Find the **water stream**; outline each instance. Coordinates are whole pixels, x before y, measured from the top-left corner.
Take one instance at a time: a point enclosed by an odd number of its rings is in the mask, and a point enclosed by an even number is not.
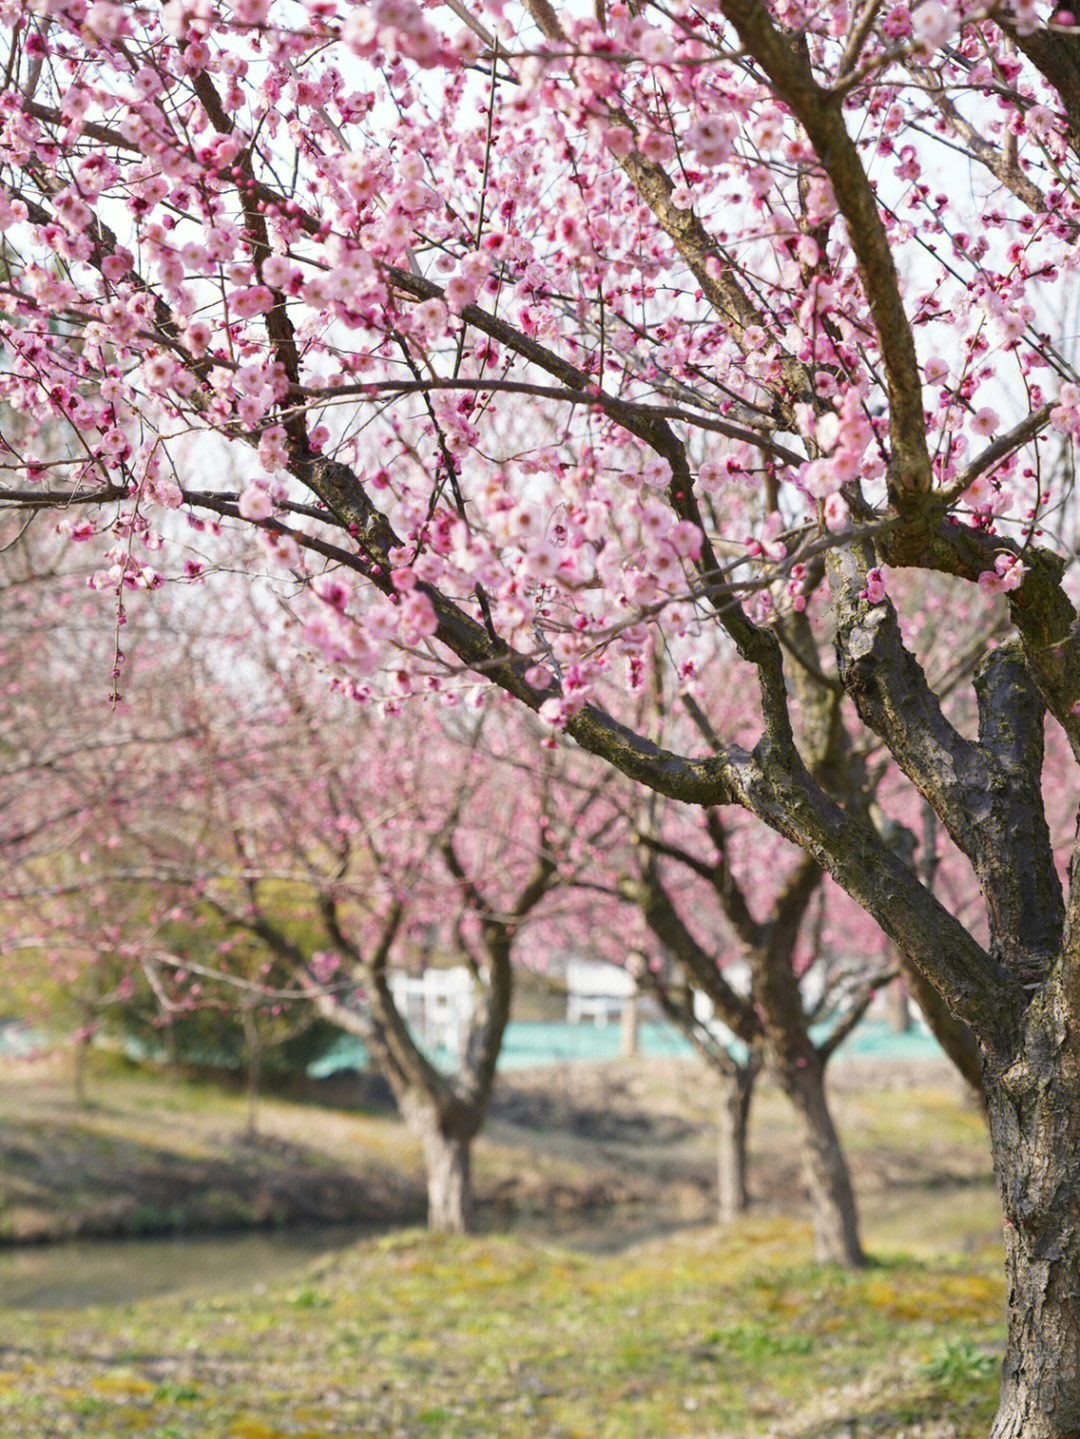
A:
[[[272,1231],[146,1239],[91,1240],[0,1248],[0,1309],[75,1310],[97,1305],[120,1305],[158,1295],[171,1294],[201,1296],[228,1293],[300,1272],[319,1256],[352,1243],[365,1232],[355,1226],[329,1226],[308,1230]]]
[[[314,1260],[383,1230],[354,1226],[324,1226],[318,1228],[145,1239],[91,1240],[0,1248],[0,1310],[74,1311],[95,1306],[118,1306],[161,1295],[204,1297],[233,1294],[266,1282],[300,1275]],[[633,1243],[686,1226],[686,1221],[668,1221],[650,1205],[622,1206],[590,1215],[528,1216],[510,1223],[509,1232],[520,1238],[596,1254],[615,1252]],[[506,1224],[495,1224],[504,1233]]]

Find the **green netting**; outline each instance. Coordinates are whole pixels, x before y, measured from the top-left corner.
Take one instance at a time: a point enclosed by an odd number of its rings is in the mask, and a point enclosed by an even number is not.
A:
[[[617,1057],[621,1049],[621,1031],[619,1023],[598,1026],[586,1023],[572,1024],[555,1021],[512,1022],[508,1025],[499,1064],[501,1070],[581,1060],[599,1060]],[[940,1052],[935,1041],[920,1025],[898,1034],[883,1022],[865,1021],[848,1038],[839,1053],[845,1058],[928,1058]],[[695,1053],[690,1043],[674,1026],[649,1021],[639,1027],[639,1053],[656,1057],[688,1057]],[[361,1042],[345,1036],[307,1071],[315,1078],[323,1078],[340,1070],[365,1069],[368,1058]],[[441,1049],[432,1053],[434,1061],[448,1070],[454,1063],[454,1056]]]

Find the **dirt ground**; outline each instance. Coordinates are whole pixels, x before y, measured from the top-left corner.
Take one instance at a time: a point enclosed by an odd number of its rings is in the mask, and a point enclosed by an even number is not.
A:
[[[0,1242],[23,1242],[81,1235],[142,1234],[317,1222],[412,1223],[423,1217],[423,1188],[418,1149],[376,1091],[355,1081],[339,1080],[298,1099],[265,1098],[259,1105],[257,1138],[244,1138],[244,1101],[214,1089],[108,1070],[92,1084],[90,1108],[76,1107],[62,1060],[0,1063]],[[483,1223],[497,1226],[543,1214],[555,1228],[590,1211],[644,1208],[679,1224],[710,1219],[715,1188],[715,1079],[695,1060],[639,1058],[512,1071],[500,1077],[487,1126],[475,1148],[475,1180]],[[973,1157],[970,1137],[921,1132],[898,1154],[894,1127],[904,1125],[906,1091],[938,1088],[954,1102],[960,1086],[946,1062],[858,1061],[835,1064],[831,1089],[839,1129],[856,1135],[848,1151],[857,1188],[862,1195],[898,1194],[985,1179],[986,1162]],[[751,1120],[751,1191],[762,1212],[798,1213],[805,1205],[795,1133],[783,1098],[765,1084]],[[872,1093],[878,1134],[868,1127],[861,1101]]]

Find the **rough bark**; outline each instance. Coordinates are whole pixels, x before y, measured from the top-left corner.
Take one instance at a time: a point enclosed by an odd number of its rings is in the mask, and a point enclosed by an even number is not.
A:
[[[1080,1171],[1076,1162],[1080,1125],[1080,1065],[1075,1028],[1067,1023],[1055,984],[1032,1004],[1015,1061],[1003,1071],[987,1067],[986,1094],[994,1156],[1003,1208],[1009,1327],[1000,1401],[990,1439],[1076,1439],[1080,1432]]]
[[[993,1439],[1073,1439],[1080,1437],[1080,1179],[1075,1158],[1080,1127],[1080,1074],[1075,969],[1077,854],[1072,859],[1070,905],[1066,910],[1049,836],[1042,792],[1044,703],[1052,703],[1046,653],[1032,655],[1030,641],[1008,640],[986,654],[973,679],[980,720],[977,743],[961,738],[942,714],[920,668],[899,640],[894,616],[887,604],[860,612],[850,601],[853,576],[843,572],[856,555],[849,551],[830,558],[841,617],[837,635],[841,675],[865,722],[885,739],[891,752],[934,808],[972,864],[986,907],[990,942],[986,997],[1002,1016],[998,1026],[981,1026],[983,1085],[1003,1212],[1009,1331],[999,1409],[992,1431]],[[933,950],[905,946],[907,955],[956,1011]]]
[[[748,1208],[749,1198],[747,1179],[747,1140],[750,1109],[757,1068],[750,1066],[732,1066],[730,1070],[720,1072],[720,1099],[718,1113],[718,1220],[721,1225],[730,1223]]]
[[[948,517],[948,493],[934,492],[918,358],[892,252],[894,241],[843,115],[845,98],[858,77],[859,45],[846,47],[839,85],[817,80],[806,44],[776,23],[759,0],[721,0],[744,56],[802,126],[834,191],[860,272],[889,401],[888,493],[892,504],[864,565],[835,549],[831,585],[843,688],[971,860],[987,904],[991,940],[988,951],[816,782],[793,743],[775,638],[752,624],[735,598],[724,595],[716,617],[760,675],[763,734],[751,754],[734,745],[701,760],[662,749],[589,703],[570,719],[566,731],[579,745],[659,793],[690,804],[739,804],[805,849],[866,909],[977,1035],[986,1059],[988,1107],[1005,1214],[1011,1329],[1002,1406],[994,1436],[1080,1436],[1077,1215],[1080,1211],[1074,1166],[1078,1105],[1076,996],[1066,1024],[1052,972],[1061,955],[1062,905],[1039,790],[1041,716],[1014,645],[993,650],[976,683],[981,718],[977,744],[956,733],[902,642],[891,607],[863,604],[866,565],[885,562],[976,579],[1021,542]],[[1023,541],[1027,575],[1008,601],[1031,678],[1080,757],[1080,630],[1074,601],[1061,582],[1065,561]],[[324,550],[389,592],[398,538],[353,471],[310,448],[300,404],[287,420],[290,471],[322,499],[352,540],[347,550]],[[463,662],[534,711],[548,694],[525,681],[531,665],[463,605],[424,586],[437,614],[439,639]],[[805,1118],[814,1180],[837,1197],[829,1156],[839,1152],[824,1103],[821,1068],[788,1047],[785,1087]],[[1063,99],[1069,144],[1080,149],[1080,57],[1076,37],[1034,30],[1016,43]],[[672,463],[671,505],[680,518],[695,520],[684,448],[666,421],[633,404],[589,395],[624,429]],[[627,171],[690,267],[716,254],[691,213],[673,206],[669,179],[634,153]],[[461,316],[576,392],[592,382],[568,362],[476,305]],[[250,155],[238,167],[252,263],[258,266],[267,241],[258,206],[281,199],[253,178]],[[295,379],[295,343],[277,304],[266,320],[273,357]],[[192,81],[211,126],[227,134],[236,123],[204,74]],[[722,265],[718,309],[737,336],[745,297]],[[94,264],[117,251],[115,237],[95,218],[89,230]],[[387,269],[394,286],[425,298],[441,293],[430,281]],[[545,36],[564,38],[548,0],[528,0]],[[168,345],[179,331],[164,300],[155,296],[153,322]],[[706,539],[699,568],[706,596],[718,567]],[[978,474],[1002,453],[1000,436],[971,463]],[[865,41],[877,9],[869,5],[853,33]],[[321,218],[295,207],[307,232],[317,232]],[[48,222],[46,208],[30,201],[31,221]],[[956,479],[955,499],[970,482],[970,470]],[[1080,906],[1073,874],[1072,918]],[[207,359],[190,367],[200,382]],[[789,394],[803,392],[784,374]]]

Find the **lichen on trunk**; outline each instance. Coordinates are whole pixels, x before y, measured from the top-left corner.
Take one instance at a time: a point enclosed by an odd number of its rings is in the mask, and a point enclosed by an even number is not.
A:
[[[1052,981],[1031,1005],[1018,1051],[1006,1067],[986,1066],[986,1093],[995,1165],[1002,1201],[1009,1326],[999,1407],[991,1439],[1073,1439],[1080,1434],[1080,1146],[1080,1067],[1077,1062],[1077,1033],[1065,1020],[1057,983]]]

